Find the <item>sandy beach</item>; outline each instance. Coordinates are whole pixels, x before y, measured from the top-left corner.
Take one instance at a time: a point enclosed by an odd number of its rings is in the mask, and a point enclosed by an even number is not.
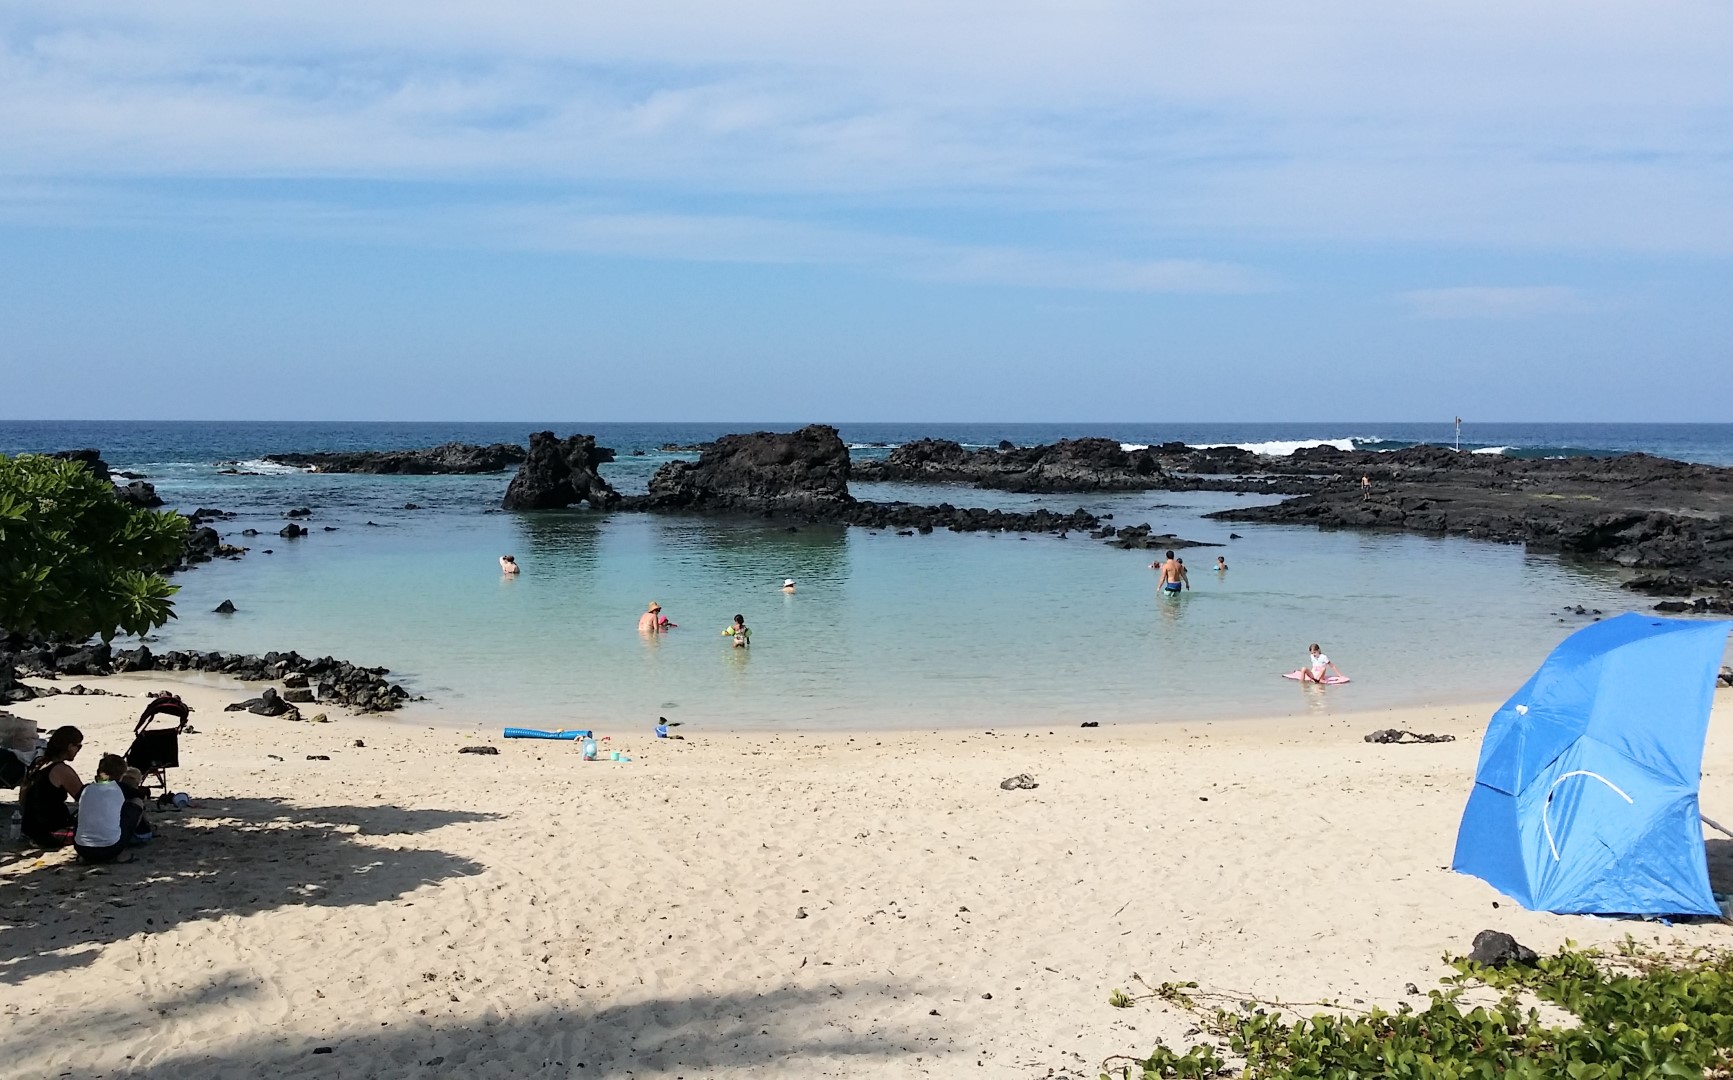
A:
[[[1446,870],[1489,704],[1274,721],[924,733],[728,735],[681,727],[685,740],[656,741],[644,725],[598,730],[632,761],[583,763],[571,743],[504,741],[491,723],[462,731],[402,715],[304,724],[221,710],[261,687],[186,683],[148,674],[81,681],[128,697],[64,695],[13,707],[46,728],[74,722],[87,736],[77,767],[87,779],[101,751],[124,751],[146,690],[177,688],[197,710],[171,782],[198,806],[158,816],[158,836],[128,865],[83,869],[65,852],[6,858],[0,870],[0,1074],[10,1077],[938,1077],[1095,1076],[1103,1059],[1182,1041],[1191,1019],[1156,1002],[1110,1008],[1111,990],[1178,979],[1274,999],[1392,1005],[1432,986],[1480,929],[1498,928],[1545,952],[1566,941],[1726,942],[1727,927],[1630,922],[1526,913],[1479,881]],[[1733,695],[1719,693],[1705,765],[1704,811],[1733,817]],[[1458,735],[1452,744],[1370,745],[1361,736],[1384,726]],[[1710,846],[1716,889],[1733,882],[1729,842]],[[1035,777],[1035,790],[1001,791],[999,781],[1019,772]],[[458,754],[469,745],[496,745],[499,756]]]

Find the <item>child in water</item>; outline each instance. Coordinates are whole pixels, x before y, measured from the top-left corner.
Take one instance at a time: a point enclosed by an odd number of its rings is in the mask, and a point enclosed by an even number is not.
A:
[[[732,623],[725,627],[722,634],[733,638],[733,648],[743,648],[749,646],[751,633],[744,621],[743,615],[735,614]]]
[[[1345,679],[1344,675],[1321,649],[1317,643],[1312,643],[1309,647],[1306,665],[1300,669],[1300,681],[1323,684],[1330,672],[1334,672],[1335,676]]]

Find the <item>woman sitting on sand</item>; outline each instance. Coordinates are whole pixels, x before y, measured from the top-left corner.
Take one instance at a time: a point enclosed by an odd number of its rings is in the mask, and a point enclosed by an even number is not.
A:
[[[20,801],[23,834],[33,843],[43,848],[61,848],[72,842],[76,814],[68,800],[77,800],[85,786],[70,763],[83,746],[82,733],[76,727],[64,726],[51,733],[45,752],[30,768],[21,784]]]
[[[112,862],[119,858],[139,830],[144,814],[143,796],[128,791],[122,782],[129,769],[123,757],[113,754],[104,754],[101,759],[93,782],[83,788],[80,797],[74,844],[80,859],[90,863]]]

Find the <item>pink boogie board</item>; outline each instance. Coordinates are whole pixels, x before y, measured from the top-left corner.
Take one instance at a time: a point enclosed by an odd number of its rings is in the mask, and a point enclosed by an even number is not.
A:
[[[1348,677],[1337,675],[1327,675],[1322,681],[1322,685],[1337,685],[1347,683],[1351,681]],[[1301,679],[1303,669],[1297,669],[1281,676],[1285,678],[1297,681]]]

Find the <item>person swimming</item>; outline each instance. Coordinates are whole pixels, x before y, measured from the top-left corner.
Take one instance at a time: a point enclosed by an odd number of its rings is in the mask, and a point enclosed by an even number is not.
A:
[[[745,623],[743,615],[736,614],[731,623],[726,626],[722,632],[723,636],[732,637],[734,648],[744,648],[750,646],[751,632]]]
[[[1219,572],[1224,572],[1228,570],[1228,566],[1223,556],[1217,556],[1215,569]]]
[[[515,561],[515,556],[511,554],[504,554],[499,559],[500,568],[502,572],[509,575],[514,575],[520,573],[521,569]]]
[[[782,592],[791,594],[796,591],[795,581],[791,578],[786,578],[782,586]]]
[[[653,599],[649,604],[645,613],[641,615],[638,625],[639,632],[644,634],[653,635],[660,632],[666,620],[661,615],[661,605]]]

